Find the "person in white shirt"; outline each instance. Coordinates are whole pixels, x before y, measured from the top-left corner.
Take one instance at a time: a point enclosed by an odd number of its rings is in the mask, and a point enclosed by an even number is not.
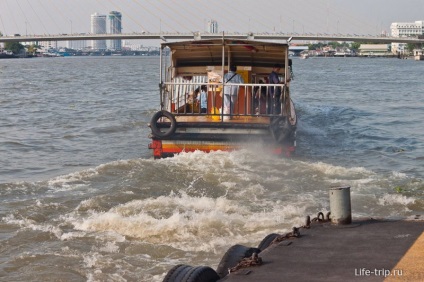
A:
[[[223,90],[224,96],[224,114],[228,115],[229,114],[231,115],[229,116],[224,116],[224,119],[230,119],[234,112],[234,106],[237,100],[238,93],[239,89],[239,86],[233,85],[225,85]],[[237,69],[236,65],[231,65],[230,67],[230,71],[225,74],[224,76],[224,80],[225,84],[229,83],[234,84],[242,84],[245,82],[244,81],[240,74],[236,73]]]

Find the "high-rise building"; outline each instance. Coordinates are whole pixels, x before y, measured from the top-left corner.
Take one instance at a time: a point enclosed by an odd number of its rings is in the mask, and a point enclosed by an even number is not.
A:
[[[119,12],[115,11],[111,11],[108,16],[109,20],[109,33],[114,34],[121,34],[122,30],[122,14]],[[121,50],[122,48],[122,40],[118,39],[120,40],[110,40],[110,49],[113,50]]]
[[[216,20],[210,20],[208,21],[207,32],[212,33],[218,33],[218,24]]]
[[[91,15],[91,33],[96,34],[106,34],[106,15],[102,15],[98,13],[95,13]],[[92,40],[92,49],[97,50],[106,50],[107,46],[106,45],[106,40]]]
[[[410,22],[398,23],[396,22],[392,23],[390,27],[391,31],[391,36],[396,37],[408,37],[413,36],[424,35],[424,21],[416,21],[414,22]],[[406,49],[407,44],[405,43],[392,43],[392,52],[395,53],[403,53],[408,50]]]

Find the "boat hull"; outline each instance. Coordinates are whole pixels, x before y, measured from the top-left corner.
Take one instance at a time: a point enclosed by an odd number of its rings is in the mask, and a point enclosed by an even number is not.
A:
[[[275,155],[290,156],[295,150],[296,144],[295,140],[296,134],[296,126],[291,126],[272,128],[271,123],[252,123],[248,121],[238,123],[236,119],[229,122],[207,122],[201,123],[197,122],[177,122],[172,134],[164,136],[159,136],[152,134],[149,136],[152,140],[148,147],[153,150],[153,157],[158,158],[169,157],[182,152],[186,152],[201,151],[205,152],[218,151],[229,151],[238,150],[244,148],[260,147],[264,152],[268,152]],[[165,133],[172,128],[172,124],[169,122],[156,123],[155,126],[161,128]],[[150,127],[156,122],[153,120]],[[253,120],[258,119],[253,116]]]

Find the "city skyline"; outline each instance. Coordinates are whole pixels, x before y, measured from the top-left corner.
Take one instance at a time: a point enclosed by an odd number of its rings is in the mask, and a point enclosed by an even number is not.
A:
[[[90,16],[95,13],[107,15],[111,11],[120,11],[126,23],[122,25],[122,33],[145,32],[183,32],[206,31],[208,21],[215,20],[219,23],[219,32],[265,32],[351,34],[378,34],[382,32],[390,32],[390,23],[395,22],[412,22],[423,19],[424,1],[418,0],[407,0],[400,3],[393,0],[376,0],[370,1],[362,0],[340,3],[335,0],[310,1],[302,0],[296,2],[271,0],[263,2],[234,0],[230,2],[211,2],[204,0],[187,0],[179,2],[168,0],[158,2],[152,0],[125,2],[114,0],[104,3],[92,0],[76,0],[72,1],[56,0],[39,0],[30,2],[22,0],[1,0],[0,5],[0,32],[7,35],[20,34],[51,34],[86,33],[90,32]]]

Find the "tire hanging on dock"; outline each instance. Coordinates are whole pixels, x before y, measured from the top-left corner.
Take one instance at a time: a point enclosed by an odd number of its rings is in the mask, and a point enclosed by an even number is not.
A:
[[[180,264],[175,266],[169,270],[167,274],[163,280],[163,282],[215,282],[220,279],[216,271],[211,268],[207,266],[200,266],[194,267],[187,265]]]
[[[272,233],[270,234],[269,234],[262,240],[258,246],[258,250],[259,249],[262,251],[268,247],[270,246],[274,239],[281,235],[276,233]]]
[[[174,115],[167,111],[163,110],[159,111],[153,115],[150,123],[150,127],[154,136],[160,138],[165,138],[170,136],[175,133],[176,127],[176,120],[174,116]],[[170,127],[163,127],[158,125],[158,121],[163,117],[169,119],[170,123]],[[163,131],[161,130],[166,129]]]
[[[219,276],[219,277],[223,278],[224,277],[228,274],[228,269],[236,266],[242,259],[247,257],[251,257],[253,253],[260,253],[261,250],[258,248],[254,248],[236,244],[229,248],[222,258],[218,266],[216,271]]]

